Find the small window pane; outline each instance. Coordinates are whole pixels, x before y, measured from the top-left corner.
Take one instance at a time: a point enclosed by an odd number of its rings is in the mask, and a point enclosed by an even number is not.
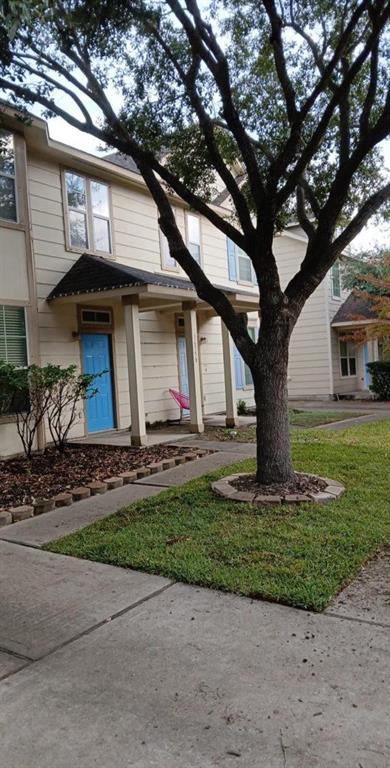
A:
[[[245,385],[248,386],[252,386],[253,384],[253,380],[251,372],[249,368],[245,362],[244,364],[244,373]]]
[[[347,357],[347,344],[345,341],[341,341],[340,344],[340,355],[345,357],[346,355]]]
[[[15,179],[0,175],[0,218],[12,221],[16,221],[17,219],[15,185]]]
[[[70,240],[72,246],[79,248],[87,248],[88,246],[87,227],[86,214],[74,211],[69,211]]]
[[[94,239],[95,249],[106,252],[110,252],[111,248],[110,239],[109,222],[105,219],[94,216],[93,220],[94,234]]]
[[[79,210],[85,210],[86,206],[86,188],[85,179],[77,174],[71,173],[65,173],[67,194],[68,206]]]
[[[251,263],[248,257],[244,255],[243,256],[239,256],[238,260],[239,268],[239,279],[248,282],[252,282],[252,272]]]
[[[348,376],[348,359],[346,358],[341,358],[341,372],[342,376]]]
[[[332,295],[337,298],[341,298],[341,286],[340,269],[340,265],[337,261],[333,266],[331,271],[332,289]]]
[[[187,217],[187,221],[188,239],[189,244],[195,244],[200,246],[200,228],[199,217],[195,216],[189,214]]]
[[[13,135],[7,131],[0,130],[0,174],[4,174],[10,176],[15,176],[14,153],[14,148]]]
[[[356,374],[356,361],[354,357],[350,357],[352,358],[349,358],[349,368],[350,368],[349,372],[351,376],[357,375]]]
[[[161,259],[162,267],[169,268],[173,269],[177,267],[177,263],[175,259],[171,256],[167,239],[164,234],[160,230],[160,239]]]
[[[194,243],[189,243],[189,244],[188,248],[194,260],[200,263],[200,246]]]
[[[95,181],[91,181],[91,186],[92,208],[94,214],[98,214],[107,218],[109,218],[109,200],[108,189],[107,185]]]

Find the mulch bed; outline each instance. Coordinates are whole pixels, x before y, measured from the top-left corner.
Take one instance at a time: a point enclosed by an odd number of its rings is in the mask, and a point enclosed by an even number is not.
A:
[[[23,457],[0,461],[0,507],[8,507],[32,503],[35,499],[49,498],[78,486],[97,480],[101,481],[122,472],[134,470],[144,466],[188,452],[188,448],[176,446],[160,445],[143,448],[100,446],[101,445],[75,446],[67,446],[65,453],[61,456],[55,449],[47,449],[43,454],[35,454],[31,462]]]
[[[291,482],[283,484],[260,485],[256,480],[256,475],[244,475],[231,481],[232,486],[241,491],[257,493],[262,496],[273,495],[284,497],[286,495],[298,495],[315,492],[324,491],[327,486],[326,480],[301,473],[295,473],[295,477]]]

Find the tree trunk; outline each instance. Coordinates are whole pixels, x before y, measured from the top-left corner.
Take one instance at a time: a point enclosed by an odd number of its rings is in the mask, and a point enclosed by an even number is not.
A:
[[[252,374],[253,374],[257,419],[257,481],[262,484],[285,483],[292,479],[293,473],[290,446],[287,385],[287,378],[289,335],[288,331],[281,324],[272,326],[261,327]]]

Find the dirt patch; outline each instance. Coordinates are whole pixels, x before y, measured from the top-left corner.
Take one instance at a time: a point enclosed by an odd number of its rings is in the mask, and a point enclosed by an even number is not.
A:
[[[116,476],[119,472],[131,471],[150,464],[188,452],[188,448],[165,445],[154,446],[143,448],[99,446],[69,446],[63,456],[53,449],[47,449],[43,454],[35,454],[31,462],[23,457],[0,461],[0,507],[9,507],[32,503],[35,499],[49,498],[78,486],[94,481]]]
[[[327,485],[325,480],[307,474],[299,473],[295,473],[294,479],[288,483],[281,484],[261,485],[257,483],[255,475],[244,475],[232,480],[230,484],[239,491],[254,493],[263,496],[279,496],[283,498],[287,495],[299,495],[324,491]]]

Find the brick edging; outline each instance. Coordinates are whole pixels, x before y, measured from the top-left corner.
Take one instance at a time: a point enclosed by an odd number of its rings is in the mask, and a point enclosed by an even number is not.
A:
[[[185,453],[178,454],[166,459],[151,463],[133,470],[124,471],[115,476],[107,478],[102,481],[98,480],[88,482],[83,486],[76,487],[68,491],[62,492],[50,498],[36,500],[32,505],[22,505],[6,508],[0,508],[0,527],[34,517],[61,507],[68,506],[84,499],[107,492],[132,483],[139,479],[170,469],[213,453],[213,449],[194,448]]]
[[[315,475],[311,475],[311,477],[322,480],[327,483],[324,491],[311,492],[299,494],[287,494],[284,496],[276,495],[262,495],[253,491],[240,491],[233,486],[230,482],[251,473],[242,473],[238,474],[234,474],[216,481],[211,484],[212,490],[218,495],[231,501],[249,503],[259,506],[273,504],[286,504],[313,503],[327,503],[340,497],[344,493],[345,488],[340,482]]]

